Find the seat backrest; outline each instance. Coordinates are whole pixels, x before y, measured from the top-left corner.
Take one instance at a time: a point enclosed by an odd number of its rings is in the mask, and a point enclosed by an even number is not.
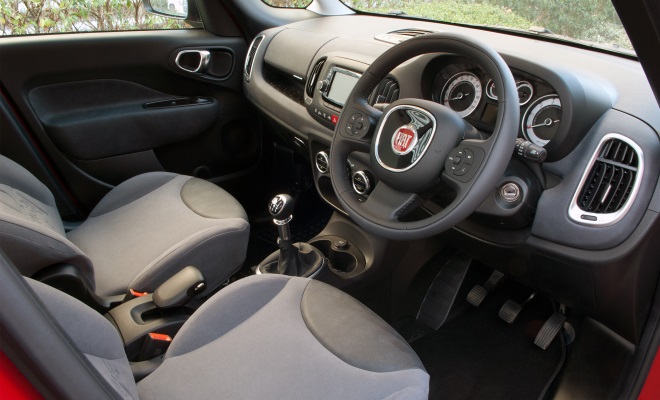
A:
[[[40,282],[27,278],[26,280],[55,320],[92,365],[117,393],[123,399],[138,399],[137,387],[119,334],[109,321],[86,305],[68,295]]]
[[[92,264],[88,257],[76,246],[66,238],[62,222],[52,192],[33,175],[20,165],[4,156],[0,155],[0,247],[24,276],[32,276],[43,268],[60,263],[67,263],[78,267],[88,281],[89,286],[94,289],[94,278]]]

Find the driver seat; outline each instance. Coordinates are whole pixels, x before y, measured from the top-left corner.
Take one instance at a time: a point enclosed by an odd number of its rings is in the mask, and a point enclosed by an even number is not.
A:
[[[427,399],[429,387],[429,377],[419,359],[407,343],[386,323],[359,302],[338,289],[311,279],[276,275],[256,275],[232,283],[204,303],[181,328],[163,357],[164,361],[155,371],[136,384],[118,333],[108,320],[80,302],[42,283],[25,278],[37,296],[84,357],[115,393],[125,399],[362,399]]]

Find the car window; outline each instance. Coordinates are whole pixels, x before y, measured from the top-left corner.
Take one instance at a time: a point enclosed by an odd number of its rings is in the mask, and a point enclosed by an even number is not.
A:
[[[305,8],[311,4],[313,0],[261,0],[265,3],[271,6],[281,8]]]
[[[144,8],[142,0],[0,0],[0,34],[4,36],[15,35],[46,34],[76,32],[143,30],[174,29],[193,28],[182,20],[169,18],[148,13]],[[152,4],[163,3],[160,7],[183,14],[187,13],[187,0],[153,0]]]
[[[610,0],[448,0],[441,1],[411,0],[372,1],[368,0],[341,0],[349,7],[359,11],[425,18],[446,22],[511,29],[535,35],[551,37],[558,40],[573,41],[588,45],[606,48],[613,51],[632,52],[632,46],[615,10]]]

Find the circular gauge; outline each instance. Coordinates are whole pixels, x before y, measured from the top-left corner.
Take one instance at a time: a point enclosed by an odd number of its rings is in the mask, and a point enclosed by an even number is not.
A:
[[[452,109],[462,118],[471,114],[479,104],[482,96],[482,86],[481,82],[477,76],[468,72],[462,72],[451,77],[445,85],[442,92],[442,104]]]
[[[522,123],[522,130],[527,139],[539,146],[545,146],[554,136],[558,130],[560,124],[562,112],[561,107],[561,101],[557,95],[549,95],[537,99],[528,109],[525,113]]]
[[[486,94],[490,99],[494,100],[498,100],[497,92],[496,89],[495,84],[491,78],[487,83],[486,88]]]
[[[517,88],[519,99],[520,106],[526,105],[531,99],[534,92],[531,83],[525,81],[517,82]]]
[[[529,82],[525,81],[521,81],[516,83],[517,88],[519,97],[520,106],[526,105],[531,100],[533,93],[533,87]],[[487,82],[486,88],[486,94],[490,99],[494,100],[498,100],[497,92],[495,84],[492,79]]]

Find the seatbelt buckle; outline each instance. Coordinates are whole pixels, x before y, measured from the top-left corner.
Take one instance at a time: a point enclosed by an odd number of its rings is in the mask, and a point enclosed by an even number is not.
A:
[[[140,354],[139,359],[142,360],[148,360],[162,355],[165,353],[172,341],[172,339],[169,335],[151,332],[145,338]]]

